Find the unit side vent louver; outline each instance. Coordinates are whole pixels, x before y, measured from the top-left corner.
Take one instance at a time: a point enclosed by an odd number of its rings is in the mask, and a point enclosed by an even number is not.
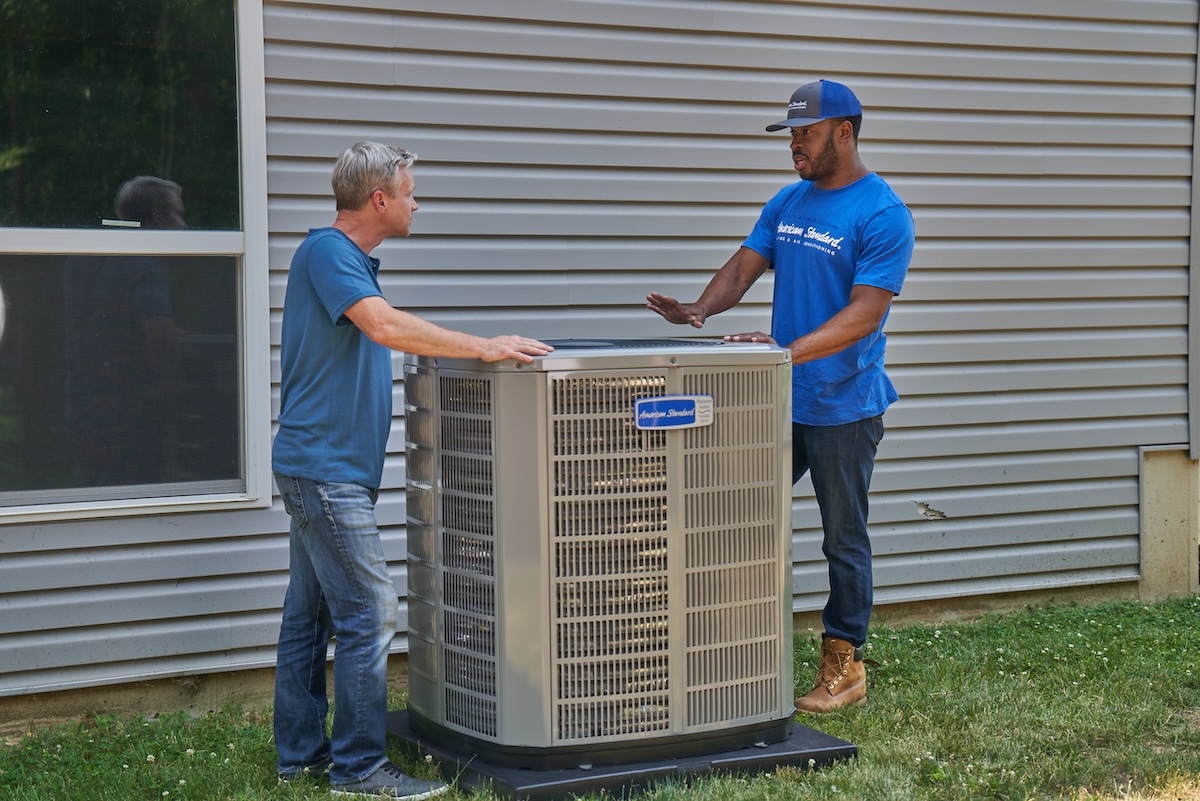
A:
[[[409,438],[408,461],[409,528],[422,534],[418,548],[409,550],[410,618],[426,626],[410,626],[410,673],[443,687],[443,715],[458,726],[488,736],[496,735],[495,568],[494,491],[491,380],[487,377],[441,376],[435,385],[429,373],[417,372],[406,377],[408,427],[419,426],[424,434]],[[430,418],[436,418],[437,458],[427,458],[424,445],[434,424]],[[438,649],[427,635],[440,631],[446,633]],[[440,530],[440,543],[428,533]],[[440,607],[441,626],[434,625]]]

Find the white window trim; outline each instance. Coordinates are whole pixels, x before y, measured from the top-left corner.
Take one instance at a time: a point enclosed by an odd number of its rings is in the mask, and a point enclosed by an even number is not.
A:
[[[246,488],[244,493],[78,502],[0,507],[0,525],[20,523],[230,509],[262,508],[270,506],[273,486],[270,465],[271,411],[265,81],[262,0],[239,0],[237,7],[238,114],[242,172],[241,177],[242,231],[202,232],[52,230],[11,228],[2,230],[0,253],[61,255],[75,253],[124,253],[170,255],[230,255],[242,258],[240,298],[242,352],[241,401]]]

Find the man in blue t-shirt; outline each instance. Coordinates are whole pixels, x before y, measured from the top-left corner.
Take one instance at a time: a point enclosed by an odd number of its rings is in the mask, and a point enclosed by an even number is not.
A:
[[[866,169],[856,149],[863,111],[853,92],[842,84],[824,80],[803,85],[791,95],[786,119],[767,127],[768,131],[790,129],[792,161],[802,180],[784,188],[767,203],[750,235],[693,304],[655,293],[647,295],[648,307],[671,323],[701,327],[707,318],[733,307],[768,268],[775,272],[771,333],[753,332],[724,337],[727,341],[776,342],[790,349],[793,366],[793,483],[810,470],[824,529],[823,551],[829,563],[830,596],[823,612],[824,636],[816,684],[811,692],[795,700],[796,709],[813,714],[866,700],[866,680],[862,657],[873,600],[871,549],[867,531],[868,491],[878,443],[883,435],[882,414],[898,396],[884,369],[885,325],[892,298],[899,294],[914,248],[914,226],[909,210],[882,178]]]
[[[338,212],[332,227],[312,230],[296,251],[289,272],[282,323],[280,410],[271,459],[276,482],[291,520],[289,578],[278,645],[274,718],[280,780],[328,773],[333,795],[425,799],[447,791],[446,784],[409,778],[385,758],[387,699],[387,658],[397,622],[397,593],[388,570],[374,511],[392,419],[392,350],[435,356],[527,361],[553,349],[537,340],[516,336],[484,338],[444,329],[391,306],[383,297],[378,278],[380,261],[368,255],[389,236],[408,236],[416,205],[411,165],[416,156],[399,148],[363,141],[345,151],[334,166],[332,184]],[[337,637],[334,671],[335,709],[331,737],[325,733],[329,706],[324,680],[329,638]]]

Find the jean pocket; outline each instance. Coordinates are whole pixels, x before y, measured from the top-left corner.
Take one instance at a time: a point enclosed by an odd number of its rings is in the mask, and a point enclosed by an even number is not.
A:
[[[304,528],[308,522],[308,518],[305,508],[303,496],[299,480],[293,477],[279,475],[275,476],[285,509],[297,527]]]

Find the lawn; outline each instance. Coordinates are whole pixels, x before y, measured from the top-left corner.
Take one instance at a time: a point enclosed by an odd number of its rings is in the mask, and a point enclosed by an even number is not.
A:
[[[751,776],[713,776],[658,785],[643,795],[645,801],[932,800],[1200,801],[1200,597],[1144,606],[1128,601],[1091,606],[1048,606],[958,623],[875,626],[867,650],[870,697],[865,706],[801,722],[858,745],[859,758],[814,771],[790,767]],[[197,719],[167,713],[150,719],[91,716],[67,725],[36,731],[0,749],[0,799],[16,801],[162,800],[244,801],[329,798],[327,787],[318,783],[276,784],[269,710],[226,709]],[[815,671],[815,633],[799,632],[796,638],[798,691],[805,691]],[[432,777],[435,767],[397,744],[392,757],[412,772]],[[490,795],[453,792],[446,799],[488,799]]]

